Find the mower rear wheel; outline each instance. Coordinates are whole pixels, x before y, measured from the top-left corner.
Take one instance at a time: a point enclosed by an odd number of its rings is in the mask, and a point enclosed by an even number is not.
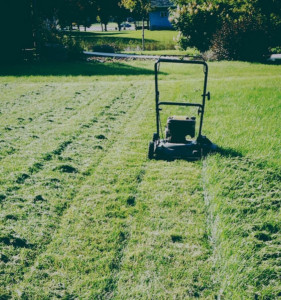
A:
[[[151,159],[149,160],[153,159],[154,155],[154,142],[149,142],[148,157],[148,159]]]
[[[153,142],[154,142],[158,140],[159,138],[157,133],[153,133],[153,140],[152,138]]]

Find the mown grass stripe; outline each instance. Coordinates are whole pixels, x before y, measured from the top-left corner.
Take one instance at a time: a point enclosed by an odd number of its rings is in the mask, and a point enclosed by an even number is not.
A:
[[[198,297],[205,298],[216,296],[216,292],[211,280],[212,272],[211,250],[206,229],[206,217],[201,180],[201,163],[191,163],[179,161],[169,162],[154,161],[147,164],[146,174],[139,188],[136,200],[136,213],[130,221],[131,237],[125,250],[120,270],[117,276],[118,285],[113,298],[118,299],[182,299]]]
[[[79,109],[90,104],[94,100],[91,99],[81,104],[81,102],[74,92],[70,93],[64,90],[63,95],[61,89],[52,89],[52,92],[46,95],[43,93],[35,96],[36,104],[32,103],[29,107],[23,108],[14,108],[12,114],[5,114],[5,126],[3,129],[2,135],[6,142],[7,146],[15,148],[15,150],[12,154],[16,152],[23,151],[25,147],[36,139],[40,139],[45,133],[53,129],[67,120],[77,114],[77,109]],[[2,160],[5,156],[5,152],[3,153],[4,148],[2,143],[0,160]],[[79,92],[80,98],[83,97],[86,99],[85,95],[80,96]],[[36,110],[33,109],[35,105]]]
[[[24,237],[36,246],[23,253],[20,248],[13,251],[13,255],[20,251],[23,261],[26,254],[29,258],[29,263],[22,264],[21,261],[10,267],[25,270],[38,253],[42,252],[50,241],[52,237],[51,233],[59,226],[60,219],[65,209],[67,209],[78,191],[80,186],[91,173],[94,167],[98,165],[108,148],[112,147],[112,142],[115,141],[123,126],[128,121],[130,112],[135,111],[136,107],[132,103],[133,92],[134,88],[132,87],[115,97],[100,113],[100,117],[95,119],[94,126],[88,126],[79,131],[79,138],[73,140],[74,152],[69,149],[66,157],[65,166],[69,166],[68,158],[72,156],[78,152],[83,155],[77,164],[80,174],[73,174],[61,173],[55,170],[55,165],[62,166],[63,159],[62,155],[65,150],[71,146],[67,142],[66,147],[59,147],[50,160],[46,161],[45,165],[38,169],[31,177],[26,179],[25,185],[22,185],[21,198],[23,200],[18,201],[7,196],[2,207],[2,214],[4,218],[10,214],[17,217],[17,222],[10,223],[10,232],[16,232],[11,237],[15,234]],[[110,140],[104,142],[102,151],[93,147],[95,133],[107,130],[108,126],[112,126],[111,131],[106,133]],[[16,275],[13,280],[19,281],[23,275],[22,272]],[[53,180],[46,191],[44,184],[48,182],[47,178]],[[38,211],[43,212],[43,216],[38,215]],[[128,115],[124,117],[124,109]],[[3,231],[4,236],[9,232]],[[87,152],[84,152],[83,148],[87,148]],[[34,211],[30,211],[31,204]],[[14,272],[11,270],[6,270],[6,272]],[[7,226],[7,221],[2,224]],[[92,139],[89,139],[89,135],[92,135]],[[115,117],[111,118],[113,112]],[[60,193],[56,194],[59,188]],[[34,200],[38,198],[38,202]],[[73,166],[74,160],[71,163]]]
[[[100,293],[99,298],[108,298],[108,299],[113,297],[116,291],[118,282],[118,276],[120,271],[125,250],[128,244],[131,237],[130,234],[130,222],[126,221],[123,226],[120,237],[119,245],[116,250],[115,256],[111,263],[110,267],[111,271],[111,278],[107,281],[105,286]],[[139,173],[136,174],[135,179],[136,185],[132,186],[129,192],[130,194],[127,199],[127,206],[135,206],[137,201],[136,196],[138,188],[142,181],[144,177],[145,173],[145,169],[146,163],[144,163],[143,167],[139,169]],[[133,217],[133,216],[128,218],[130,221]]]
[[[85,105],[69,119],[64,123],[48,131],[38,139],[32,142],[19,152],[11,155],[2,161],[0,182],[4,185],[9,180],[13,182],[15,175],[28,172],[28,168],[32,166],[32,162],[36,163],[41,161],[42,157],[46,154],[46,150],[49,150],[47,154],[53,151],[58,147],[57,142],[59,140],[59,136],[64,139],[66,135],[72,139],[88,128],[83,128],[78,127],[92,121],[95,116],[99,114],[99,110],[103,114],[106,106],[112,101],[112,97],[107,97],[107,102],[99,95],[107,96],[108,94],[101,91],[98,95],[98,103],[95,101],[90,101],[90,106]],[[90,111],[94,111],[94,115],[87,113]]]
[[[140,183],[144,160],[146,162],[146,146],[142,145],[143,135],[147,136],[146,130],[147,124],[146,116],[148,112],[146,94],[142,95],[143,91],[139,90],[138,105],[134,107],[135,113],[128,114],[127,121],[131,120],[130,124],[139,129],[132,132],[129,125],[119,136],[118,140],[100,163],[98,168],[94,168],[92,174],[81,187],[79,194],[73,201],[71,206],[63,216],[60,229],[45,253],[38,258],[33,271],[25,277],[24,283],[17,287],[26,296],[39,295],[43,297],[57,296],[61,294],[90,298],[96,298],[110,295],[114,285],[114,270],[118,269],[119,260],[122,250],[120,238],[124,244],[127,236],[126,223],[135,208],[127,202],[134,195],[136,186]],[[46,268],[43,274],[50,274],[44,279],[41,275],[41,267],[42,263]],[[62,284],[66,287],[62,290],[58,287]],[[139,113],[138,108],[141,108]]]

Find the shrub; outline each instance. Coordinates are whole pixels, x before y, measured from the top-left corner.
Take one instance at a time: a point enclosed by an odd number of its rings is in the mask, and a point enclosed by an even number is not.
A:
[[[181,7],[178,7],[176,11],[172,12],[170,19],[174,27],[181,32],[179,40],[180,47],[183,49],[187,49],[189,47],[195,47],[199,50],[203,52],[208,50],[210,46],[213,36],[217,29],[218,25],[218,21],[219,7],[210,3],[197,4],[196,2],[193,2]]]
[[[63,33],[56,30],[45,30],[40,31],[40,53],[41,57],[53,60],[63,61],[68,60],[74,60],[80,58],[83,50],[79,42],[71,37],[63,34]]]
[[[97,45],[93,46],[93,51],[96,52],[97,52],[114,53],[119,51],[119,47],[118,49],[117,45],[113,44],[99,44],[101,45]]]
[[[214,0],[210,1],[196,0],[173,0],[179,6],[172,14],[171,20],[175,28],[181,32],[181,37],[179,41],[180,46],[184,49],[188,47],[197,47],[202,53],[212,49],[212,53],[220,59],[233,59],[254,61],[263,59],[270,52],[270,48],[278,48],[281,44],[281,1],[255,1],[245,0],[237,1],[231,0],[227,1],[223,0]]]
[[[266,32],[259,22],[248,17],[241,20],[229,20],[225,21],[220,29],[214,34],[213,39],[211,43],[211,48],[214,53],[218,59],[227,59],[257,61],[262,60],[269,51],[269,43],[268,38]]]

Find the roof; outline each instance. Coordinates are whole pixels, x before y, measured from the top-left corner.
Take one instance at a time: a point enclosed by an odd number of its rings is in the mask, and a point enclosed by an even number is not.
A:
[[[154,8],[165,8],[176,6],[169,0],[151,0],[151,6]]]

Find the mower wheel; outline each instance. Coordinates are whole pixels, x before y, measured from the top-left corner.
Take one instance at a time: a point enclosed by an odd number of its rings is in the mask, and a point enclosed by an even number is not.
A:
[[[153,140],[152,138],[153,142],[154,142],[158,140],[159,138],[157,133],[153,133]]]
[[[149,142],[148,158],[148,159],[152,160],[150,159],[153,159],[154,155],[154,142]]]

